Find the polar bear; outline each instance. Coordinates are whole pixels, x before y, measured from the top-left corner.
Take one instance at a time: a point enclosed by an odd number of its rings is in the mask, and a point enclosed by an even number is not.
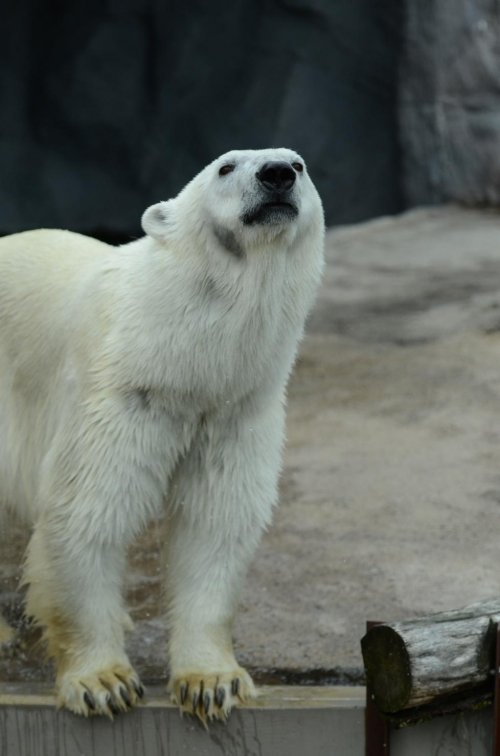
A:
[[[242,578],[275,506],[283,440],[286,384],[322,271],[324,228],[322,204],[300,155],[288,149],[230,151],[207,166],[175,198],[149,207],[141,218],[145,236],[119,248],[64,230],[35,230],[0,239],[0,505],[13,510],[34,528],[26,556],[27,611],[43,628],[49,654],[55,659],[57,703],[76,713],[113,715],[136,704],[145,691],[124,650],[124,632],[132,626],[121,596],[127,546],[147,523],[166,509],[168,522],[165,586],[168,601],[170,692],[182,710],[206,719],[225,719],[233,706],[254,696],[253,680],[234,658],[231,629]],[[0,631],[5,640],[10,634],[2,620]]]

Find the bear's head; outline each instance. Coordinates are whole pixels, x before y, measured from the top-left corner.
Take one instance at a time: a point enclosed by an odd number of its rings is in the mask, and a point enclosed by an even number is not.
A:
[[[223,155],[204,168],[174,199],[151,206],[143,213],[142,224],[144,232],[161,243],[170,240],[196,236],[197,240],[214,241],[235,257],[243,257],[248,249],[258,246],[277,244],[288,247],[297,238],[317,230],[322,233],[324,222],[320,198],[308,174],[304,160],[294,150],[279,148],[259,150],[234,150]]]

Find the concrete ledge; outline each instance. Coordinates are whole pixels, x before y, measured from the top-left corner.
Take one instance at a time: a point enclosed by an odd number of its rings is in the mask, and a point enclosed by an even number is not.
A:
[[[234,711],[227,725],[216,723],[206,732],[200,724],[188,718],[181,718],[176,707],[172,706],[163,690],[150,689],[144,705],[112,722],[99,718],[86,720],[55,709],[53,697],[47,687],[15,684],[0,684],[0,756],[124,756],[177,756],[194,754],[201,756],[282,756],[327,754],[362,756],[364,747],[364,689],[343,687],[263,687],[258,700],[253,705]]]
[[[21,683],[0,683],[0,756],[325,756],[364,756],[364,714],[365,690],[361,687],[319,687],[273,686],[261,688],[259,699],[251,705],[234,711],[227,725],[216,723],[207,731],[193,719],[180,717],[177,708],[170,703],[163,688],[149,688],[146,702],[132,712],[116,718],[114,722],[99,718],[84,719],[56,709],[49,686]],[[455,756],[490,756],[492,744],[492,711],[487,710],[443,717],[420,725],[391,733],[391,756],[441,756],[446,753]]]

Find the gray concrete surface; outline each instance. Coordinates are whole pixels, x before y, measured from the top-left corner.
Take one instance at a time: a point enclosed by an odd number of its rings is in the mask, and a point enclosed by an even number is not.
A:
[[[169,703],[162,691],[151,690],[147,700],[135,710],[117,718],[112,722],[104,718],[85,719],[55,709],[52,696],[38,693],[26,695],[27,684],[17,686],[14,694],[0,683],[0,755],[5,756],[292,756],[334,754],[338,756],[361,756],[364,751],[364,720],[362,688],[273,688],[266,690],[255,704],[233,712],[227,724],[212,723],[208,731],[198,722],[189,717],[180,717],[178,710]]]
[[[51,756],[56,753],[71,756],[177,756],[184,754],[205,756],[322,756],[327,753],[336,756],[360,756],[364,755],[364,689],[344,687],[272,687],[261,690],[261,697],[253,704],[233,712],[227,724],[213,723],[207,731],[197,722],[188,717],[181,718],[174,706],[169,703],[162,689],[151,689],[147,699],[140,707],[112,722],[102,718],[84,719],[54,708],[54,699],[42,685],[0,684],[0,754],[8,756]],[[430,722],[390,733],[390,748],[392,756],[490,756],[492,747],[492,712],[487,710],[437,718]]]
[[[258,680],[280,679],[272,670],[293,670],[307,680],[317,669],[322,680],[360,680],[362,672],[359,645],[366,619],[398,620],[413,615],[452,608],[500,594],[499,560],[500,515],[500,216],[492,212],[443,208],[413,211],[402,216],[334,230],[328,234],[327,266],[322,291],[290,386],[288,438],[280,509],[258,552],[243,593],[235,631],[239,659],[258,673]],[[165,679],[164,633],[160,613],[158,552],[161,544],[161,527],[153,527],[133,551],[129,579],[129,598],[137,624],[130,645],[132,657],[147,681]],[[17,641],[0,658],[0,679],[48,679],[51,668],[41,663],[40,650],[31,644],[32,635],[21,626]],[[10,530],[0,558],[0,599],[11,618],[20,623],[20,597],[16,587],[24,534]]]
[[[459,606],[500,594],[499,558],[500,516],[500,216],[494,213],[445,208],[414,211],[394,219],[385,219],[329,232],[325,281],[290,389],[289,429],[282,506],[256,560],[244,598],[245,610],[238,621],[237,634],[245,658],[257,665],[297,668],[360,668],[359,642],[366,619],[398,619]]]

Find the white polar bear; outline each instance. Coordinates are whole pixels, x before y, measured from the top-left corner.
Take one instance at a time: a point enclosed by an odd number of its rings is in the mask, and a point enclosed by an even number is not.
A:
[[[288,149],[230,151],[206,167],[174,199],[151,206],[143,215],[144,237],[118,249],[81,235],[59,230],[36,230],[0,239],[0,502],[34,525],[26,561],[27,611],[43,626],[50,654],[56,662],[58,703],[79,714],[114,714],[136,704],[144,690],[124,651],[124,632],[131,624],[120,596],[127,544],[165,507],[168,514],[166,593],[168,598],[170,689],[181,709],[206,719],[225,718],[234,705],[255,695],[250,676],[234,659],[231,634],[233,616],[244,573],[275,505],[283,439],[285,388],[307,314],[311,306],[322,269],[324,225],[321,202],[300,155]],[[1,638],[9,637],[4,623],[0,623]]]

